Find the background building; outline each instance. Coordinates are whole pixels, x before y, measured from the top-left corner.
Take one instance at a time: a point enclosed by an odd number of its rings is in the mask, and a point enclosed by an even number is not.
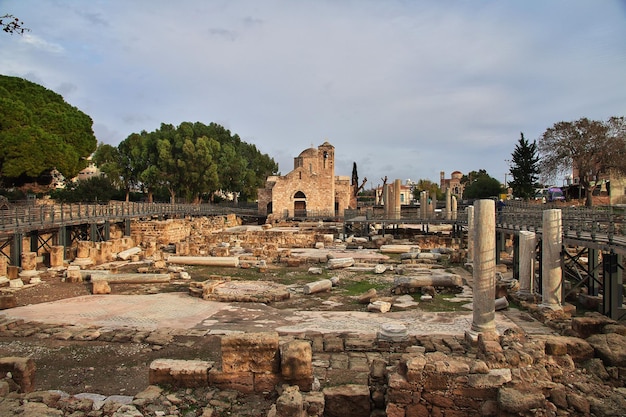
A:
[[[265,187],[258,190],[258,207],[259,213],[268,215],[273,214],[278,217],[331,216],[342,216],[345,208],[356,208],[356,199],[350,176],[335,176],[335,149],[329,142],[324,142],[321,146],[304,150],[298,157],[294,158],[294,169],[285,176],[271,176],[267,178]]]

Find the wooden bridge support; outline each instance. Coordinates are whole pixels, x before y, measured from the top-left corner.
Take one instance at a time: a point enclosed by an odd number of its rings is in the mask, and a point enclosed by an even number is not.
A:
[[[19,267],[21,265],[21,258],[23,250],[23,237],[22,233],[14,233],[11,243],[10,256],[11,265]]]
[[[623,299],[623,269],[622,256],[614,253],[604,253],[602,257],[603,271],[603,285],[604,289],[602,309],[603,314],[615,320],[619,320],[626,316],[626,310],[622,307]]]

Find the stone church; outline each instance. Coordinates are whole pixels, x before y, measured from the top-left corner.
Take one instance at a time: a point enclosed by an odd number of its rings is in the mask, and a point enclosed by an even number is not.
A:
[[[355,185],[351,184],[351,178],[347,176],[335,176],[335,149],[329,142],[325,142],[316,148],[310,148],[303,151],[294,159],[294,169],[285,176],[272,176],[268,177],[264,188],[258,189],[258,210],[260,214],[272,215],[279,218],[296,217],[328,217],[343,216],[344,209],[356,207]]]

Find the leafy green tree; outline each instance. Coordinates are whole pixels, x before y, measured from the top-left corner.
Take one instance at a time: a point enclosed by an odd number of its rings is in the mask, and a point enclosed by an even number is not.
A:
[[[539,159],[536,142],[529,143],[524,137],[522,132],[519,140],[512,155],[510,171],[513,178],[508,184],[512,189],[513,195],[526,200],[534,197],[535,190],[538,186],[539,170]]]
[[[430,197],[441,201],[444,197],[444,193],[440,188],[439,184],[427,179],[419,179],[413,189],[413,197],[416,201],[420,201],[420,195],[422,191],[428,191]]]
[[[97,141],[93,132],[91,118],[76,108],[65,102],[61,96],[41,86],[20,78],[0,75],[0,150],[0,176],[5,186],[18,186],[34,181],[39,177],[48,173],[55,168],[67,178],[74,178],[87,164],[86,158],[96,149]]]
[[[485,169],[481,169],[478,171],[472,171],[468,174],[463,176],[461,181],[464,185],[463,199],[478,199],[496,197],[503,192],[502,184],[496,179],[490,176]]]
[[[272,158],[259,152],[255,146],[242,141],[236,134],[232,135],[230,131],[215,123],[208,124],[184,122],[177,126],[162,123],[160,128],[152,132],[133,133],[117,146],[121,157],[120,162],[124,167],[120,172],[127,180],[130,185],[142,187],[148,195],[148,200],[152,201],[153,193],[167,188],[171,201],[181,197],[189,201],[200,202],[205,196],[212,200],[215,191],[231,192],[245,200],[256,198],[257,189],[263,185],[266,178],[276,172],[278,167]]]
[[[66,203],[88,202],[107,203],[111,200],[121,197],[120,190],[114,186],[110,179],[105,176],[96,176],[85,180],[70,182],[65,188],[51,191],[50,196],[56,201]]]
[[[541,176],[548,181],[560,174],[569,174],[574,172],[574,176],[586,191],[586,206],[592,206],[592,196],[597,184],[597,179],[611,171],[626,174],[626,164],[624,156],[626,152],[626,119],[622,117],[612,117],[607,122],[591,120],[583,118],[573,122],[559,122],[547,129],[539,139],[538,148],[541,160]]]

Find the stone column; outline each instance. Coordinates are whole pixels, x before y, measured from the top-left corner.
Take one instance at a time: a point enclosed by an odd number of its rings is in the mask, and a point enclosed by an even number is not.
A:
[[[467,233],[468,238],[467,249],[467,264],[473,264],[474,244],[474,205],[466,207],[467,220],[468,234]]]
[[[77,244],[77,254],[75,259],[70,263],[73,265],[77,265],[83,268],[94,264],[94,262],[90,256],[91,255],[92,243],[89,241],[79,241]]]
[[[52,246],[50,249],[50,267],[53,268],[59,268],[64,266],[64,246]]]
[[[445,220],[450,220],[451,218],[451,210],[452,212],[451,205],[451,192],[450,188],[446,188],[445,199],[446,197],[445,206]]]
[[[0,277],[6,277],[7,275],[7,259],[4,255],[0,254]]]
[[[451,217],[452,220],[456,220],[457,218],[458,204],[456,196],[452,196],[451,199],[452,216]]]
[[[482,334],[488,339],[497,336],[495,322],[495,286],[496,270],[495,247],[495,201],[487,199],[475,201],[474,238],[473,285],[473,320],[470,331],[465,334],[473,341],[477,340],[478,334]]]
[[[394,182],[394,207],[393,218],[396,219],[400,219],[401,217],[401,180],[397,178]]]
[[[428,192],[423,190],[420,194],[420,216],[422,219],[426,219],[428,214]]]
[[[562,309],[561,301],[562,297],[562,274],[561,261],[562,239],[562,222],[560,209],[543,210],[542,225],[542,301],[541,306],[556,310]]]
[[[37,266],[37,252],[22,252],[21,256],[21,260],[22,270],[19,274],[19,278],[29,280],[29,282],[33,283],[40,282],[38,277],[39,273],[36,268]]]
[[[391,202],[390,194],[391,194],[389,185],[385,184],[383,187],[383,201],[385,216],[385,218],[389,218],[390,214]]]
[[[521,297],[525,298],[530,296],[533,294],[534,280],[534,269],[535,253],[536,237],[534,232],[528,231],[519,231],[519,280],[520,288],[518,294]]]

